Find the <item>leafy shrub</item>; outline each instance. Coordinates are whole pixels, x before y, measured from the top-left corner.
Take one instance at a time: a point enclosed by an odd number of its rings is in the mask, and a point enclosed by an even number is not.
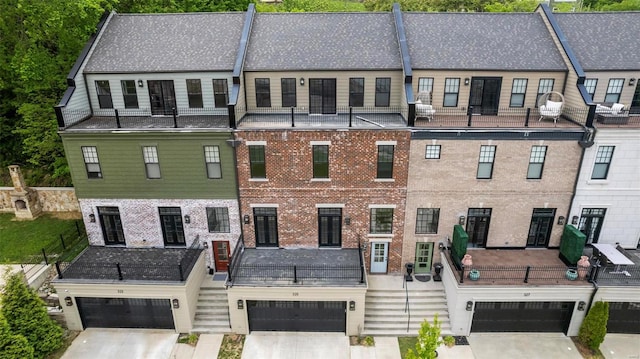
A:
[[[443,338],[443,342],[447,347],[451,347],[455,346],[455,339],[453,336],[449,335],[448,335]]]
[[[15,334],[19,334],[24,337],[33,348],[35,358],[43,358],[48,354],[59,348],[63,343],[63,331],[61,327],[48,316],[45,304],[37,295],[34,291],[29,288],[24,281],[21,273],[16,273],[6,277],[6,284],[1,299],[2,306],[1,311],[11,331]]]
[[[21,335],[13,333],[5,319],[0,315],[0,359],[34,359],[34,350],[25,337]]]
[[[436,350],[442,342],[440,337],[441,329],[441,325],[437,315],[433,319],[433,324],[431,324],[425,319],[421,325],[416,343],[415,350],[408,350],[406,357],[408,359],[435,359],[437,356]]]
[[[599,346],[604,340],[607,331],[606,327],[609,315],[609,303],[607,302],[599,301],[594,304],[583,321],[579,330],[579,341],[593,350],[599,350]]]

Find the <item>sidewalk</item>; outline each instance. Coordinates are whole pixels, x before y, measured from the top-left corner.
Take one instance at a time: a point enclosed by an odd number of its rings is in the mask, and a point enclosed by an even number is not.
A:
[[[223,334],[201,334],[195,347],[191,345],[176,343],[169,358],[174,359],[202,359],[217,358],[223,338]]]

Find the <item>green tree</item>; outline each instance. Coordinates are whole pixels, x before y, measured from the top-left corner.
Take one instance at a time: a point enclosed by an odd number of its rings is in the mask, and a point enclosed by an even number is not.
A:
[[[491,3],[484,6],[484,10],[488,12],[531,12],[535,10],[539,3],[537,0],[515,0],[511,1],[500,1]]]
[[[0,359],[30,359],[34,358],[34,350],[25,337],[21,335],[13,333],[5,319],[0,314]]]
[[[587,346],[591,349],[595,351],[599,350],[599,346],[604,340],[607,330],[606,326],[608,321],[609,313],[609,303],[607,302],[600,301],[595,303],[586,316],[583,321],[580,328],[578,337],[581,343]]]
[[[6,277],[6,283],[1,298],[1,312],[12,332],[23,336],[33,348],[34,358],[43,358],[50,353],[62,346],[63,342],[63,332],[61,327],[48,316],[45,304],[26,284],[21,273],[14,273]]]
[[[599,10],[604,11],[635,11],[640,10],[640,0],[624,0],[612,3],[600,6]]]
[[[440,336],[441,332],[441,325],[437,315],[433,319],[433,324],[430,323],[425,319],[421,325],[419,332],[415,349],[411,349],[407,352],[406,359],[435,359],[437,356],[436,349],[442,344],[442,340]]]

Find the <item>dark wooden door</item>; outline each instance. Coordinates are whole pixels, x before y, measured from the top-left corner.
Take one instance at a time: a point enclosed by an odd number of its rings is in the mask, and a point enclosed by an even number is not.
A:
[[[488,77],[484,78],[472,77],[471,88],[470,101],[469,105],[473,107],[473,114],[492,115],[496,115],[498,111],[501,83],[502,78]]]
[[[176,104],[174,85],[172,80],[150,80],[148,83],[152,115],[171,115]]]
[[[229,241],[214,241],[212,242],[216,271],[220,272],[223,271],[227,271],[229,263],[230,253]]]
[[[336,79],[309,79],[309,114],[336,114]]]

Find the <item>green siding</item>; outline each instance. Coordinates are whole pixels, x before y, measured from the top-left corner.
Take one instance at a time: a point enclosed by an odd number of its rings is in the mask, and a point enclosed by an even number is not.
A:
[[[232,137],[230,132],[191,133],[187,132],[121,133],[67,133],[61,134],[76,193],[78,198],[119,198],[144,199],[237,199],[237,188],[233,155],[233,148],[225,142]],[[222,179],[207,179],[203,145],[218,145],[220,149]],[[102,173],[102,179],[88,179],[80,146],[96,146]],[[147,179],[142,152],[142,146],[157,146],[162,179]]]

